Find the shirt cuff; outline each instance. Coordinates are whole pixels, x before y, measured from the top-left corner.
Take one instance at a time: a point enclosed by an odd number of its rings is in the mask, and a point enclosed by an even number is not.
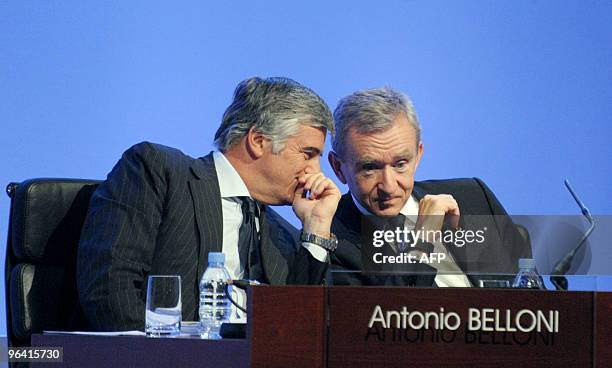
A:
[[[327,250],[320,246],[313,243],[306,242],[302,242],[302,246],[307,249],[312,256],[317,260],[321,262],[326,262],[328,254]]]

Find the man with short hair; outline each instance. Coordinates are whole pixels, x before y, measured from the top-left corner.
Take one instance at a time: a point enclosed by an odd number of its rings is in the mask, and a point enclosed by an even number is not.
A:
[[[336,246],[329,228],[340,197],[338,187],[320,172],[320,159],[327,131],[334,133],[331,113],[323,100],[311,90],[288,78],[250,78],[240,83],[235,90],[233,101],[224,114],[222,123],[214,138],[219,150],[196,160],[175,149],[145,142],[128,149],[93,195],[79,246],[77,265],[78,293],[88,325],[95,330],[128,330],[144,328],[147,275],[153,274],[181,275],[183,320],[198,320],[199,281],[206,267],[208,252],[223,252],[226,256],[226,265],[232,279],[249,278],[272,284],[290,284],[321,283],[326,270],[328,250]],[[302,242],[293,227],[271,209],[268,205],[290,205],[302,223]]]
[[[420,137],[420,126],[411,102],[404,94],[390,88],[379,88],[355,92],[341,100],[334,112],[336,134],[332,141],[333,151],[329,155],[329,161],[338,179],[350,188],[342,198],[331,229],[339,238],[339,247],[331,259],[335,267],[344,270],[362,270],[366,265],[362,264],[363,252],[373,245],[364,243],[362,231],[364,220],[370,216],[386,218],[401,216],[402,227],[434,236],[419,238],[430,252],[444,255],[427,264],[425,268],[433,267],[437,286],[475,287],[488,274],[516,272],[518,259],[530,257],[531,249],[520,236],[505,210],[487,186],[477,178],[414,182],[414,176],[424,149]],[[461,235],[465,229],[482,230],[484,244],[464,244],[443,241],[437,234]],[[343,281],[351,283],[367,283],[363,277],[359,280],[352,278]],[[411,244],[417,244],[416,238]]]

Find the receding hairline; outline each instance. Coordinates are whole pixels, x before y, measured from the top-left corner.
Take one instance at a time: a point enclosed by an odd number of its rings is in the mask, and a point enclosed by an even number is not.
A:
[[[394,125],[398,123],[398,118],[403,116],[405,118],[405,122],[411,130],[414,136],[416,143],[416,147],[417,151],[420,144],[422,143],[420,137],[419,132],[417,128],[411,120],[409,116],[403,111],[399,111],[395,116],[390,124],[372,129],[359,129],[362,128],[367,127],[367,125],[361,125],[357,124],[353,121],[349,123],[349,126],[344,135],[343,144],[346,145],[348,140],[350,140],[349,137],[352,137],[352,134],[357,134],[362,136],[366,136],[372,134],[382,133],[391,129]],[[341,151],[345,154],[347,150],[344,147]],[[334,152],[338,155],[340,155],[340,152]]]
[[[376,133],[383,132],[390,129],[397,121],[401,117],[405,118],[408,125],[411,126],[416,136],[417,130],[415,124],[418,124],[418,122],[411,121],[411,118],[403,111],[398,111],[393,117],[391,121],[387,124],[383,126],[378,127],[374,127],[369,129],[367,124],[360,124],[360,119],[355,120],[351,120],[347,122],[348,128],[346,131],[348,133],[353,130],[357,130],[358,134],[363,134]]]

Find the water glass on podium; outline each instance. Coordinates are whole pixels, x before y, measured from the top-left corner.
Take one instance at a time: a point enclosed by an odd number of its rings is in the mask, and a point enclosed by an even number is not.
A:
[[[181,285],[180,276],[176,275],[155,275],[148,277],[147,295],[146,302],[145,332],[147,337],[174,337],[180,335],[181,313]]]

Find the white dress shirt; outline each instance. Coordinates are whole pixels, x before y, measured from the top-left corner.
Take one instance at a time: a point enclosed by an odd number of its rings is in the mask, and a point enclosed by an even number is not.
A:
[[[444,244],[438,240],[432,243],[434,247],[433,253],[443,253],[447,256],[444,261],[432,263],[431,266],[437,269],[438,272],[434,280],[438,287],[472,287],[471,283],[465,274],[457,264],[452,255],[446,248]],[[406,217],[405,226],[409,231],[415,229],[419,211],[419,203],[415,197],[411,195],[408,200],[399,212]],[[363,215],[373,215],[360,204],[351,193],[352,199],[356,206]]]

